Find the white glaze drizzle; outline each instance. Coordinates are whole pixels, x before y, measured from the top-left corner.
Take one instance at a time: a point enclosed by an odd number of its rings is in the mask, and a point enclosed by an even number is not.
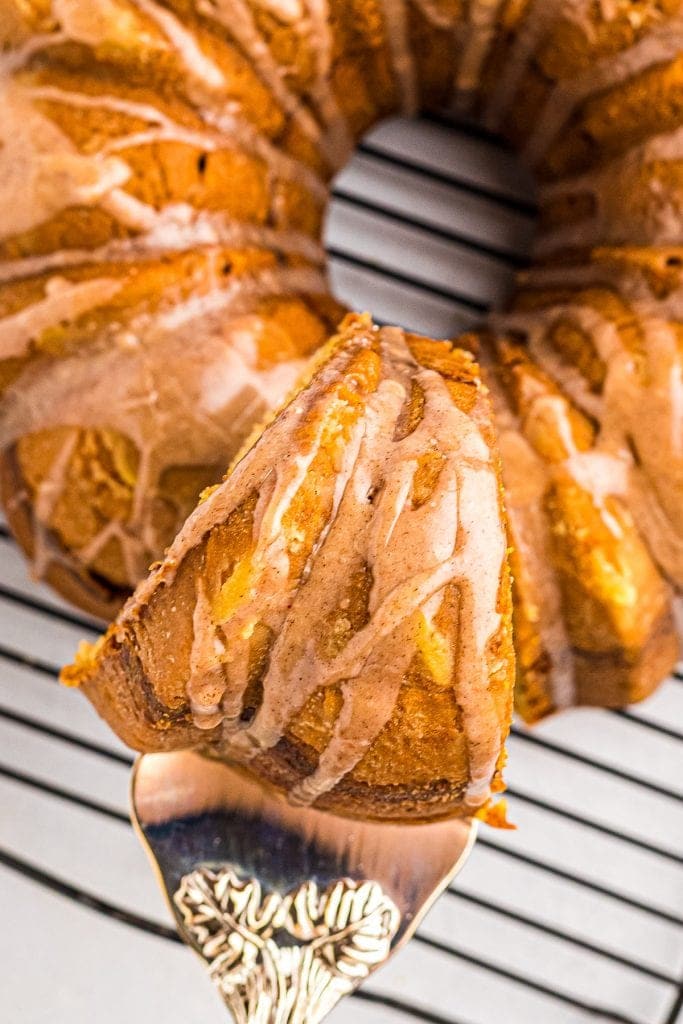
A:
[[[266,42],[259,31],[247,4],[242,0],[197,0],[197,9],[208,18],[215,20],[226,28],[240,44],[264,83],[282,107],[297,123],[305,134],[315,142],[321,152],[325,153],[322,144],[320,126],[305,107],[301,99],[293,94],[286,84],[281,69],[274,59]]]
[[[551,480],[549,468],[527,439],[520,419],[514,412],[495,371],[495,354],[487,345],[480,354],[492,400],[496,423],[511,540],[519,555],[516,580],[528,616],[532,617],[550,666],[547,677],[552,701],[556,708],[569,707],[573,704],[576,690],[573,654],[565,625],[564,603],[558,579],[552,568],[552,539],[543,501]]]
[[[133,4],[156,24],[166,36],[181,60],[188,75],[211,91],[225,91],[226,81],[223,72],[202,50],[194,36],[170,10],[153,0],[132,0]]]
[[[32,432],[63,426],[114,430],[131,439],[140,454],[131,518],[117,532],[133,585],[140,579],[160,546],[154,525],[154,505],[161,476],[167,467],[178,465],[212,466],[223,450],[227,461],[256,420],[284,398],[301,372],[303,364],[295,359],[258,370],[257,340],[264,321],[250,312],[260,297],[324,292],[325,280],[309,269],[283,268],[236,280],[203,296],[196,296],[152,316],[141,314],[123,331],[110,330],[91,342],[86,353],[31,363],[5,392],[0,413],[0,435],[5,446]],[[80,554],[83,559],[93,559],[111,533],[106,526]],[[39,525],[47,522],[36,507],[35,517]]]
[[[670,181],[662,182],[658,175],[662,169],[650,165],[662,165],[665,173],[667,164],[678,163],[683,159],[683,127],[655,135],[640,144],[632,146],[627,152],[588,173],[562,179],[541,188],[539,197],[542,204],[570,196],[591,195],[595,212],[589,217],[544,231],[534,245],[535,253],[541,258],[564,248],[603,245],[656,245],[679,244],[683,222],[683,196]]]
[[[404,116],[414,116],[417,112],[419,100],[415,61],[408,37],[407,0],[382,0],[382,8],[384,15],[387,39],[391,54],[393,71],[401,96],[401,111]]]
[[[312,97],[320,112],[327,130],[326,150],[334,168],[339,170],[349,157],[354,147],[350,126],[331,84],[332,62],[332,38],[329,20],[328,0],[302,0],[307,14],[310,28],[310,45],[313,49],[317,72],[312,91]]]
[[[472,0],[468,14],[466,34],[462,45],[457,68],[454,79],[455,101],[459,109],[469,109],[479,87],[481,75],[488,54],[495,38],[496,20],[503,0]]]
[[[233,103],[226,111],[225,94],[227,90],[227,83],[221,69],[203,53],[192,34],[173,13],[152,0],[132,0],[139,10],[154,21],[163,32],[188,74],[202,89],[200,95],[191,95],[195,111],[205,122],[218,129],[223,136],[265,159],[269,166],[285,177],[302,183],[322,200],[326,195],[325,183],[306,163],[285,153],[266,138],[251,124],[239,115]],[[117,5],[107,0],[97,0],[103,3],[109,13],[95,29],[95,34],[87,40],[92,46],[97,40],[106,41]],[[75,0],[60,0],[70,8]],[[81,7],[76,4],[78,15],[82,13]]]
[[[117,0],[90,0],[86,5],[78,0],[52,0],[51,5],[53,15],[61,27],[63,39],[73,41],[95,48],[105,45],[129,47],[131,39],[135,39],[138,46],[159,50],[166,49],[165,44],[152,33],[145,31],[141,19],[130,6],[121,3]]]
[[[679,437],[683,436],[683,360],[670,324],[648,312],[638,316],[644,342],[640,357],[626,350],[615,324],[580,302],[549,306],[530,314],[515,313],[495,318],[496,329],[523,332],[528,338],[529,350],[536,362],[553,370],[547,354],[546,330],[559,319],[574,321],[590,338],[606,372],[598,413],[599,433],[592,450],[566,460],[567,470],[590,495],[607,528],[614,530],[614,521],[604,503],[608,494],[618,497],[627,508],[654,557],[670,579],[679,587],[683,585],[683,517],[681,513],[683,494],[683,461]],[[581,395],[574,384],[573,394],[581,407]],[[638,454],[639,464],[634,463],[631,445]],[[649,409],[647,417],[641,414],[644,408]]]
[[[48,328],[77,320],[81,315],[111,300],[122,287],[122,282],[112,278],[97,278],[75,283],[54,275],[46,285],[44,297],[18,312],[0,319],[0,359],[23,357],[28,354],[31,342],[42,334]]]
[[[563,11],[563,0],[530,0],[527,8],[507,52],[505,63],[497,82],[487,102],[483,115],[483,120],[486,127],[493,131],[500,130],[504,115],[517,94],[520,83],[529,62],[551,25]]]
[[[391,716],[415,647],[416,615],[432,630],[444,587],[455,585],[460,593],[457,656],[451,667],[454,693],[460,709],[469,752],[470,779],[464,799],[473,809],[485,802],[500,750],[502,730],[489,689],[489,644],[501,626],[496,604],[507,543],[500,512],[495,461],[475,420],[457,410],[439,374],[416,367],[401,331],[383,328],[379,333],[382,370],[379,384],[339,445],[336,475],[321,475],[317,500],[330,511],[307,556],[303,579],[290,578],[288,547],[292,540],[282,522],[318,452],[323,434],[338,414],[335,384],[343,375],[348,353],[339,349],[236,467],[229,478],[197,508],[170,548],[164,565],[143,583],[119,620],[120,630],[147,603],[158,586],[169,583],[185,556],[256,489],[259,494],[254,520],[254,547],[239,609],[222,624],[207,614],[204,597],[198,593],[191,664],[193,710],[202,727],[215,727],[218,702],[224,722],[220,749],[242,762],[277,743],[303,703],[318,688],[339,684],[344,705],[316,771],[290,794],[297,803],[312,802],[354,768]],[[312,645],[316,626],[341,607],[347,574],[366,564],[373,574],[367,622],[333,658],[326,657]],[[263,622],[276,636],[263,680],[263,700],[254,720],[246,725],[238,720],[248,680],[248,645],[255,622]],[[410,497],[419,457],[438,452],[442,465],[432,496],[415,508]],[[424,416],[412,433],[396,438],[412,380],[424,394]],[[318,424],[305,449],[293,439],[302,422]],[[378,336],[373,332],[356,345],[373,346]],[[199,664],[207,677],[206,690],[195,668]]]
[[[183,204],[170,204],[160,209],[145,214],[144,224],[148,227],[131,238],[116,239],[92,250],[85,249],[61,250],[51,253],[0,263],[0,284],[71,267],[110,262],[136,262],[142,258],[177,252],[224,246],[237,248],[256,247],[283,254],[303,256],[312,264],[323,265],[325,257],[324,249],[308,235],[295,231],[274,229],[261,225],[233,220],[221,214],[202,210]],[[0,335],[3,328],[0,319]]]
[[[54,510],[63,492],[63,481],[78,439],[77,430],[68,433],[44,480],[38,486],[34,500],[34,512],[36,525],[34,529],[33,574],[39,579],[44,577],[52,561],[51,549],[44,524],[50,521]]]
[[[223,134],[226,138],[262,158],[268,167],[271,173],[302,185],[310,192],[313,197],[324,203],[328,197],[328,186],[320,175],[301,160],[291,156],[269,141],[246,121],[225,110],[217,110],[205,108],[201,112],[203,120]]]
[[[458,27],[457,15],[447,9],[447,5],[442,5],[441,0],[410,0],[413,6],[417,8],[430,26],[436,29],[444,31],[455,32]]]
[[[264,699],[254,721],[236,736],[229,747],[237,756],[251,757],[278,741],[292,716],[318,688],[341,683],[344,705],[316,771],[290,794],[294,802],[311,803],[353,769],[390,717],[413,652],[414,615],[421,610],[429,625],[441,602],[431,600],[449,583],[460,588],[459,655],[454,671],[454,688],[462,713],[470,754],[470,782],[464,799],[476,807],[486,800],[499,749],[499,727],[488,690],[487,645],[499,626],[496,601],[506,544],[498,512],[497,480],[490,453],[475,425],[452,404],[442,380],[432,371],[414,370],[414,379],[425,395],[424,418],[405,439],[392,442],[405,402],[409,353],[398,332],[381,331],[387,377],[367,403],[362,440],[356,435],[338,487],[341,499],[306,582],[299,590],[279,631],[263,683]],[[370,621],[328,662],[310,644],[310,621],[333,602],[343,552],[357,564],[367,564],[374,577],[369,606]],[[422,507],[413,509],[408,498],[419,455],[434,447],[445,459],[433,496]],[[379,488],[379,497],[370,505],[367,495]]]
[[[0,107],[0,175],[7,198],[7,208],[0,230],[0,237],[8,237],[33,228],[70,206],[99,204],[121,222],[135,231],[159,233],[162,217],[156,210],[120,189],[132,175],[130,169],[117,150],[166,138],[210,151],[225,148],[235,141],[229,133],[236,133],[240,146],[249,148],[267,162],[272,174],[281,174],[285,179],[302,181],[321,202],[327,197],[326,186],[309,170],[300,174],[299,165],[280,153],[274,158],[272,145],[232,118],[221,118],[221,129],[229,134],[199,132],[179,126],[153,107],[110,96],[86,96],[48,87],[35,88],[25,91],[6,83]],[[31,104],[32,98],[94,109],[112,110],[157,125],[159,130],[152,136],[148,133],[111,140],[97,153],[85,155],[78,153],[67,137]]]
[[[589,70],[566,81],[560,81],[553,88],[540,115],[536,120],[522,155],[526,162],[533,165],[540,159],[560,132],[574,109],[592,95],[611,89],[639,73],[657,64],[673,60],[678,56],[683,45],[683,17],[673,17],[663,24],[654,26],[648,33],[628,48],[594,63]]]
[[[29,86],[25,91],[28,98],[32,100],[41,100],[86,109],[108,111],[122,114],[132,119],[146,122],[164,132],[164,137],[202,149],[213,151],[226,146],[226,138],[217,132],[209,132],[179,124],[160,110],[152,105],[101,92],[96,95],[74,92],[53,85]],[[113,137],[105,146],[117,146],[123,148],[132,144],[127,141],[130,136]]]
[[[34,228],[67,207],[76,205],[89,206],[97,205],[114,189],[126,183],[130,176],[130,169],[120,157],[79,154],[59,129],[35,109],[21,89],[9,80],[0,78],[0,180],[3,186],[3,215],[0,224],[0,238],[5,238]]]

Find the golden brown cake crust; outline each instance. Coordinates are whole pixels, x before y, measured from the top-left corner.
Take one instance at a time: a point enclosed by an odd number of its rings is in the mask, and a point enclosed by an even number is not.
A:
[[[75,560],[63,555],[61,546],[46,530],[37,531],[35,527],[32,504],[23,494],[24,484],[21,471],[12,452],[0,453],[0,493],[13,496],[6,502],[5,509],[8,524],[15,538],[26,554],[34,563],[38,561],[36,550],[36,539],[50,547],[53,551],[42,574],[42,579],[70,602],[106,622],[115,617],[127,595],[127,588],[117,588],[105,579],[99,579]]]
[[[373,326],[368,317],[349,317],[318,359],[314,374],[234,465],[222,484],[207,494],[159,566],[139,588],[103,641],[84,651],[64,680],[80,686],[126,743],[145,751],[200,746],[240,764],[289,793],[291,799],[350,815],[408,820],[476,812],[498,788],[511,707],[514,660],[511,637],[511,600],[498,462],[488,400],[472,356],[452,345]]]

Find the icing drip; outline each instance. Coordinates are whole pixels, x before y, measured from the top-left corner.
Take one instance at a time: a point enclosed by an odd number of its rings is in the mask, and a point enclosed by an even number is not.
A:
[[[683,196],[676,188],[661,179],[683,158],[683,128],[655,135],[642,144],[630,148],[627,153],[588,174],[563,179],[540,190],[541,203],[578,195],[591,195],[595,212],[591,217],[544,232],[535,245],[535,252],[542,257],[566,247],[585,247],[596,244],[661,245],[677,245],[680,238],[683,221]],[[648,168],[647,180],[643,181],[643,168]]]
[[[683,434],[683,361],[673,329],[667,322],[650,314],[638,317],[642,333],[642,350],[638,355],[626,349],[615,323],[579,302],[549,306],[532,314],[511,314],[495,318],[496,329],[526,333],[529,352],[538,364],[545,367],[575,401],[598,419],[599,431],[591,452],[569,453],[565,468],[581,487],[588,492],[608,528],[614,529],[614,522],[604,503],[608,494],[618,497],[630,512],[654,557],[677,586],[683,585],[683,521],[680,510],[683,497],[683,456],[680,439]],[[558,320],[574,321],[588,335],[607,373],[599,399],[578,386],[578,371],[570,366],[558,374],[558,360],[546,340],[546,331]]]
[[[5,78],[20,70],[29,62],[31,58],[53,46],[57,46],[66,42],[68,38],[66,34],[61,32],[54,32],[42,34],[36,34],[15,49],[0,51],[0,77]]]
[[[154,127],[134,135],[119,136],[106,143],[101,152],[110,152],[147,144],[151,141],[173,141],[183,143],[210,152],[225,147],[226,138],[216,132],[206,132],[180,125],[152,105],[124,99],[118,96],[105,94],[92,95],[76,93],[53,86],[34,86],[25,91],[31,100],[42,100],[85,109],[109,111],[122,114],[133,119],[145,121]]]
[[[172,12],[153,0],[132,0],[133,4],[143,13],[158,25],[169,41],[180,58],[188,75],[210,91],[224,91],[226,84],[224,75],[218,66],[203,52],[194,36],[179,20]]]
[[[468,17],[468,26],[454,81],[456,105],[467,110],[473,101],[480,84],[481,74],[496,31],[496,20],[503,0],[473,0]]]
[[[304,12],[302,0],[256,0],[260,5],[270,12],[276,17],[285,23],[290,24],[294,23],[304,15]]]
[[[203,579],[199,577],[196,584],[196,602],[193,617],[193,642],[190,659],[190,678],[186,686],[194,721],[199,728],[209,730],[220,724],[223,717],[221,701],[225,687],[224,669],[219,657],[226,654],[226,650],[213,625],[211,614],[211,606]]]
[[[260,134],[246,121],[242,121],[232,114],[223,110],[219,111],[205,109],[201,112],[205,122],[215,128],[234,144],[260,157],[268,166],[272,174],[303,185],[313,197],[323,202],[328,199],[328,189],[326,184],[318,174],[302,161],[288,155]]]
[[[540,159],[561,131],[572,112],[578,105],[599,92],[605,92],[648,68],[673,60],[678,56],[683,45],[683,17],[675,17],[656,27],[630,47],[593,64],[590,70],[567,81],[558,82],[552,90],[527,142],[523,155],[524,160],[533,166]]]
[[[391,52],[394,74],[400,90],[401,98],[401,112],[406,116],[414,116],[418,108],[418,90],[415,63],[408,37],[407,10],[407,0],[382,0],[388,42]]]
[[[204,89],[201,94],[193,97],[195,112],[209,125],[219,131],[210,138],[209,148],[224,147],[230,142],[265,159],[269,166],[282,177],[302,183],[317,197],[324,199],[327,194],[325,185],[311,168],[302,161],[289,156],[258,132],[252,125],[237,114],[234,104],[226,104],[225,95],[228,86],[221,69],[203,53],[193,36],[171,12],[152,0],[133,0],[136,6],[156,23],[164,33],[191,79]],[[132,116],[141,117],[166,129],[169,138],[178,138],[179,131],[185,139],[202,139],[201,134],[181,129],[153,107],[141,110],[139,104],[128,104],[122,99],[107,97],[123,113],[127,105]],[[112,24],[118,26],[119,8],[105,0],[98,41],[106,41]],[[80,97],[80,104],[97,106],[98,97]],[[61,0],[70,8],[74,0]],[[89,38],[88,42],[95,44],[96,38]],[[194,143],[205,146],[204,142]]]
[[[51,278],[46,286],[44,298],[17,313],[0,320],[0,359],[18,358],[28,354],[32,341],[38,337],[47,329],[69,321],[74,321],[86,312],[111,300],[121,288],[121,282],[114,279],[98,278],[75,284],[56,276]]]
[[[340,685],[344,704],[315,772],[290,794],[294,802],[311,803],[353,769],[390,719],[413,655],[420,621],[433,632],[445,587],[455,586],[460,596],[457,658],[450,671],[468,745],[470,773],[465,799],[473,808],[485,802],[500,749],[500,726],[489,689],[488,646],[501,624],[496,604],[507,544],[500,516],[495,463],[475,422],[456,408],[440,375],[416,366],[401,331],[384,328],[379,334],[382,369],[380,381],[338,453],[336,475],[321,477],[316,500],[329,510],[326,524],[312,544],[301,579],[291,578],[285,517],[317,455],[324,435],[338,413],[335,360],[323,369],[324,398],[316,383],[297,397],[232,473],[227,482],[197,509],[169,551],[166,566],[140,589],[123,622],[164,578],[167,582],[186,552],[257,487],[260,495],[254,517],[254,547],[238,610],[223,623],[207,622],[203,596],[198,593],[192,665],[202,664],[207,675],[206,707],[196,714],[196,693],[204,684],[191,678],[191,697],[198,723],[216,725],[216,692],[213,682],[221,670],[222,749],[243,762],[277,743],[308,698],[320,688]],[[367,621],[334,657],[326,657],[313,643],[314,627],[338,610],[348,574],[365,566],[372,576]],[[263,700],[254,720],[245,726],[239,718],[248,681],[249,642],[255,623],[264,623],[276,638],[262,682]],[[431,497],[416,507],[411,497],[420,458],[437,452],[442,463]],[[408,436],[396,439],[412,380],[424,397],[424,416]],[[318,415],[315,433],[304,451],[292,440],[299,421]],[[219,636],[221,654],[213,653],[208,636]],[[243,581],[244,565],[232,570]]]
[[[29,433],[64,426],[113,429],[133,441],[140,454],[131,519],[116,529],[132,585],[140,579],[160,546],[155,531],[154,506],[164,469],[178,465],[210,466],[229,459],[219,453],[233,453],[254,422],[285,397],[302,370],[303,361],[290,360],[266,370],[258,368],[258,338],[264,324],[250,312],[258,298],[301,291],[323,292],[325,282],[311,270],[283,269],[235,281],[204,296],[194,297],[152,317],[145,313],[133,319],[124,333],[111,329],[90,342],[86,356],[80,353],[54,360],[46,358],[29,365],[5,392],[0,418],[0,435],[6,445]],[[108,526],[79,554],[89,562],[113,534]],[[25,334],[45,326],[46,313],[41,309],[35,325],[23,324]],[[34,511],[38,524],[45,524],[45,506],[39,504]],[[51,490],[65,482],[63,468],[51,481]]]
[[[457,16],[452,9],[448,10],[448,4],[443,4],[441,0],[411,0],[412,4],[418,9],[428,24],[435,29],[455,32],[458,26],[458,20]]]
[[[320,111],[327,133],[325,144],[327,153],[333,167],[337,169],[341,168],[353,151],[354,143],[349,125],[336,96],[330,80],[332,65],[332,36],[329,24],[329,12],[327,0],[303,0],[310,28],[310,45],[315,56],[317,72],[312,91],[312,98]]]
[[[63,478],[66,472],[77,442],[77,433],[74,431],[69,433],[53,463],[48,474],[38,487],[34,503],[36,521],[38,525],[34,532],[34,573],[38,579],[44,576],[51,561],[50,547],[43,524],[49,521],[63,490]]]
[[[517,584],[524,595],[527,614],[531,615],[550,665],[548,676],[554,706],[560,708],[572,706],[575,696],[574,659],[565,625],[563,600],[556,574],[552,570],[551,535],[543,501],[551,480],[549,467],[534,450],[526,438],[519,417],[515,415],[493,368],[494,353],[486,347],[482,353],[482,366],[487,369],[486,378],[491,394],[497,427],[507,511],[512,542],[519,553]],[[563,433],[569,432],[565,423]]]
[[[197,0],[197,9],[207,17],[213,19],[228,29],[241,46],[265,84],[282,107],[296,122],[305,134],[315,142],[322,152],[321,130],[319,125],[304,106],[301,99],[292,94],[283,79],[281,70],[275,61],[265,41],[259,32],[248,6],[241,0]]]
[[[130,176],[130,170],[124,161],[115,156],[85,155],[78,154],[69,141],[49,119],[38,113],[21,89],[8,81],[0,79],[0,178],[3,190],[3,215],[0,224],[0,240],[36,227],[68,206],[92,206],[97,204],[114,189],[126,183]]]
[[[129,47],[131,38],[136,38],[138,42],[146,46],[159,47],[159,43],[150,32],[144,30],[139,18],[130,8],[120,3],[120,0],[90,0],[86,5],[76,0],[52,0],[52,13],[60,25],[64,39],[72,40],[93,47],[109,44]]]
[[[219,118],[221,131],[200,132],[182,127],[151,106],[127,101],[113,96],[85,96],[50,87],[23,90],[10,83],[0,81],[2,100],[0,104],[0,177],[8,200],[0,231],[0,237],[7,238],[36,227],[54,215],[71,206],[100,205],[131,229],[145,233],[158,229],[162,214],[121,189],[131,177],[131,170],[119,151],[163,140],[177,141],[211,152],[237,144],[252,151],[266,161],[272,173],[285,179],[302,181],[321,202],[327,196],[326,186],[311,172],[281,153],[247,126],[228,116]],[[109,110],[149,122],[155,128],[109,141],[98,153],[81,155],[49,118],[37,112],[32,99],[45,100],[87,109]]]
[[[316,266],[324,263],[324,249],[309,236],[295,231],[274,229],[246,222],[235,221],[222,214],[199,210],[184,204],[171,204],[145,218],[147,230],[129,239],[117,239],[92,250],[82,249],[67,250],[0,263],[0,284],[44,274],[50,271],[89,264],[116,262],[136,262],[142,258],[156,257],[168,252],[192,251],[220,246],[239,248],[261,248],[285,255],[299,255]],[[3,332],[3,321],[0,320],[0,338]]]
[[[509,47],[504,65],[501,69],[498,79],[484,110],[483,118],[485,126],[493,131],[500,130],[505,113],[517,94],[521,80],[529,62],[551,26],[569,4],[563,4],[562,0],[530,0],[522,20]]]

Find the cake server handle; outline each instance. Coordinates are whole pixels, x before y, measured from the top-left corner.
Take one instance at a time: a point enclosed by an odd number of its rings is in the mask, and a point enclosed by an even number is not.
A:
[[[280,795],[236,769],[194,752],[144,755],[135,764],[132,781],[132,818],[172,911],[181,937],[201,958],[236,1024],[318,1024],[343,996],[349,995],[410,938],[427,910],[464,863],[475,841],[476,824],[466,819],[414,825],[352,821],[312,809],[291,807]]]

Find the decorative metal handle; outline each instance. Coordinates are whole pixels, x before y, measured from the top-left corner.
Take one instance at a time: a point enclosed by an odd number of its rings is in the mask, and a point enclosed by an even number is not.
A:
[[[475,840],[476,824],[452,819],[412,826],[343,819],[309,807],[294,807],[242,771],[193,751],[145,755],[137,762],[132,781],[133,820],[153,864],[183,938],[201,958],[237,1024],[318,1024],[342,997],[349,994],[411,937],[429,907],[463,864]]]
[[[185,936],[207,964],[210,975],[238,1024],[318,1024],[342,997],[350,993],[389,957],[400,922],[399,910],[377,882],[339,879],[321,891],[315,881],[307,881],[283,896],[274,892],[264,893],[258,879],[241,880],[230,865],[218,868],[201,867],[184,876],[173,898]]]

